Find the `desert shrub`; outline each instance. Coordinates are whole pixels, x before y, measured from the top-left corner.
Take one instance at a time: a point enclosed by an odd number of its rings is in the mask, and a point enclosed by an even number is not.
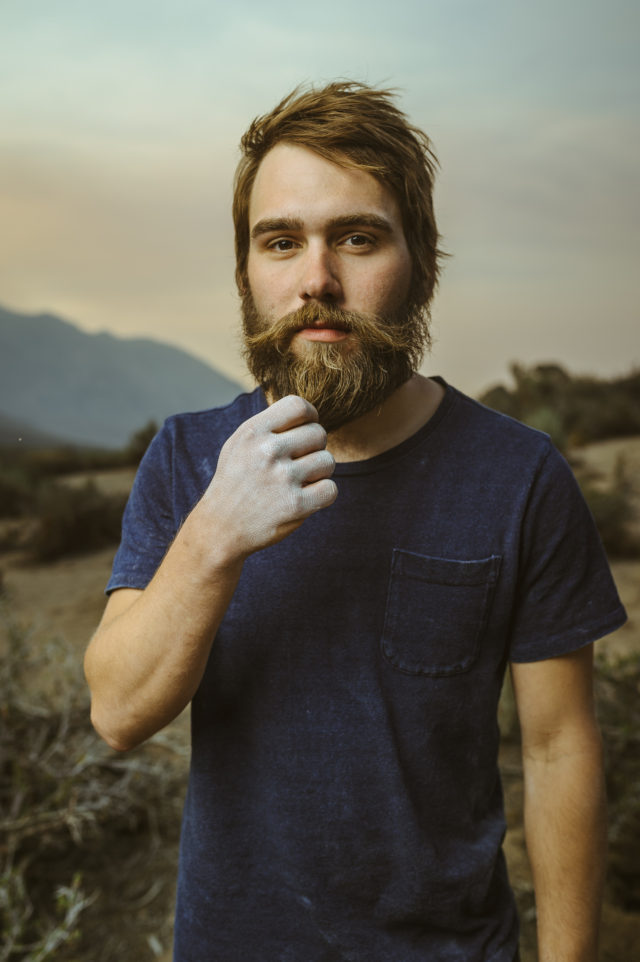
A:
[[[167,920],[172,895],[181,800],[186,761],[179,745],[161,738],[127,755],[118,755],[101,742],[90,726],[87,694],[76,659],[64,642],[54,640],[35,653],[26,632],[12,621],[5,605],[2,609],[2,656],[0,663],[0,700],[2,720],[0,727],[0,914],[0,962],[42,962],[54,958],[63,962],[143,962],[156,956],[170,941]]]
[[[596,660],[596,688],[600,721],[604,739],[607,788],[609,807],[609,882],[615,902],[628,911],[640,911],[640,652],[628,657],[614,660],[599,656]]]
[[[93,550],[116,543],[120,540],[122,515],[126,499],[125,495],[108,495],[100,492],[93,482],[89,481],[82,487],[71,487],[58,484],[48,484],[40,488],[33,510],[37,522],[30,545],[34,557],[41,561],[49,561],[65,555]]]

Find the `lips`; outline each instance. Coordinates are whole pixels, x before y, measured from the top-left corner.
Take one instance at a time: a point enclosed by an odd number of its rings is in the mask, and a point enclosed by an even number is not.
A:
[[[343,340],[347,337],[349,332],[343,327],[324,325],[314,325],[314,326],[301,328],[298,332],[299,336],[306,340],[325,342],[335,342]]]
[[[341,321],[317,320],[310,324],[301,324],[298,330],[331,330],[349,333],[351,329],[347,323]]]

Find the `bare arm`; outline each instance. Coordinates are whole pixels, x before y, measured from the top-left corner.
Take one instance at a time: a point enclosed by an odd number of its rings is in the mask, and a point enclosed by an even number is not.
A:
[[[598,933],[606,855],[606,809],[601,740],[595,716],[592,686],[592,645],[571,654],[535,663],[512,664],[511,669],[522,732],[525,795],[525,834],[535,887],[540,962],[596,962]]]
[[[234,593],[246,556],[283,539],[314,512],[333,503],[338,490],[330,478],[334,468],[333,457],[325,450],[326,434],[317,422],[315,409],[300,398],[288,396],[241,425],[222,448],[217,470],[208,488],[183,525],[155,575],[144,591],[122,589],[113,593],[85,655],[85,671],[92,695],[92,720],[99,733],[113,747],[123,751],[140,743],[176,717],[194,695],[203,675],[213,638]]]

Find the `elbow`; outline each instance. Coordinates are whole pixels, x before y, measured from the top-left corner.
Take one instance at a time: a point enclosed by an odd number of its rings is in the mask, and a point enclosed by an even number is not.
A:
[[[92,666],[87,653],[84,664],[85,675],[91,696],[90,711],[90,720],[94,729],[101,739],[112,749],[118,752],[126,752],[138,746],[144,739],[136,738],[131,726],[127,725],[126,713],[120,708],[115,707],[106,696],[106,692],[98,677],[91,671]]]
[[[94,699],[91,705],[91,711],[90,716],[93,727],[96,732],[109,747],[115,751],[121,753],[127,752],[138,746],[144,740],[139,738],[137,740],[131,733],[126,731],[120,726],[115,726],[102,716]]]

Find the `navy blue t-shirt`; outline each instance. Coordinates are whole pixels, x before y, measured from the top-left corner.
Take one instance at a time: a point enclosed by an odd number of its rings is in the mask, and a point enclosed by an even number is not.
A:
[[[376,458],[336,465],[337,500],[280,543],[251,556],[213,644],[205,675],[192,703],[192,762],[182,830],[174,962],[512,962],[517,942],[517,919],[501,847],[505,829],[498,766],[497,706],[506,663],[539,660],[575,650],[620,626],[625,618],[594,525],[567,464],[544,435],[487,409],[449,387],[436,413],[417,434]],[[125,514],[122,541],[108,588],[146,587],[178,528],[211,481],[222,444],[239,424],[266,406],[258,390],[221,409],[169,418],[142,462]]]

